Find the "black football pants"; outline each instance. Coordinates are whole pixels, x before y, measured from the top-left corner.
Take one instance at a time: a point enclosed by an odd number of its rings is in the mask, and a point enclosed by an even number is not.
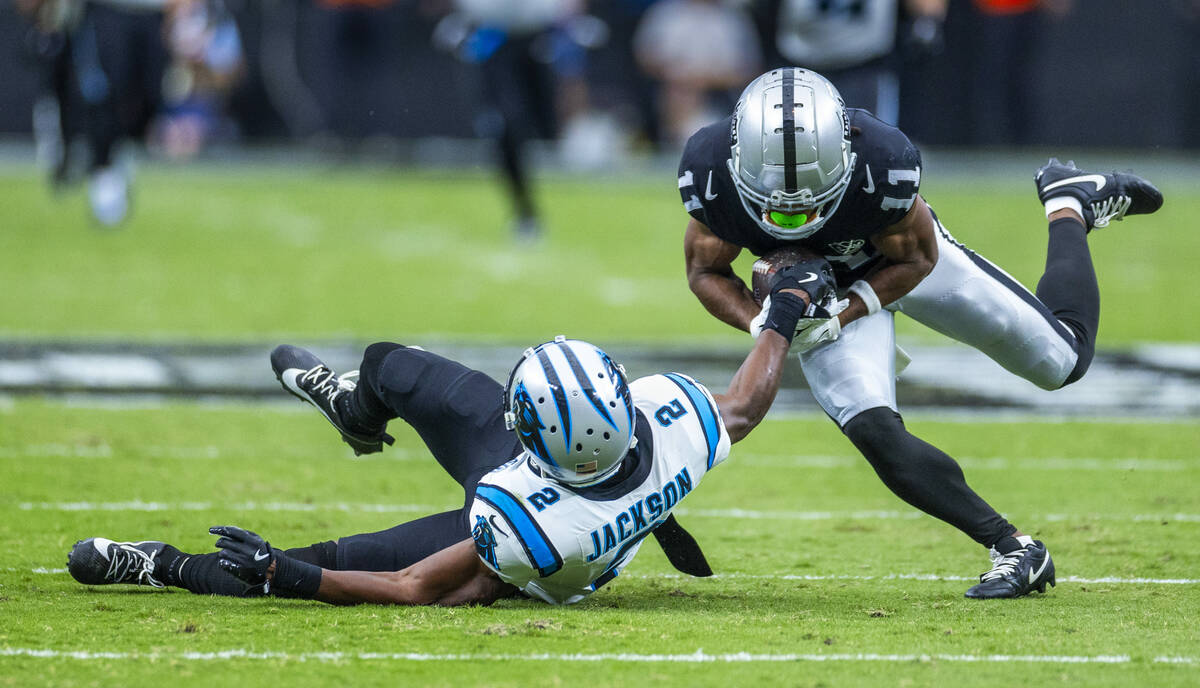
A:
[[[503,420],[503,387],[487,375],[435,354],[390,343],[376,343],[367,348],[360,369],[360,378],[348,409],[354,421],[371,426],[399,417],[415,429],[437,461],[464,490],[464,507],[424,517],[377,532],[360,534],[284,551],[288,556],[332,570],[398,571],[471,536],[468,520],[475,487],[482,476],[519,454],[522,448],[514,433],[506,431]],[[218,567],[219,553],[192,555],[170,548],[170,561],[163,561],[165,582],[197,593],[239,596],[260,594]]]

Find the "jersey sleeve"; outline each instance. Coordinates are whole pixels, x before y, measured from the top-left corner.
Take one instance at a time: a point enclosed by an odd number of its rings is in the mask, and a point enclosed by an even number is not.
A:
[[[521,588],[538,578],[547,577],[562,568],[563,560],[551,541],[531,514],[522,499],[498,485],[479,483],[471,509],[472,537],[474,541],[477,555],[504,581]]]
[[[729,456],[731,441],[726,430],[717,405],[711,393],[701,384],[689,376],[679,373],[666,373],[636,380],[635,395],[651,420],[667,430],[674,430],[670,435],[673,446],[685,448],[701,456],[707,471],[721,463]]]
[[[698,150],[701,146],[697,136],[693,136],[686,144],[680,163],[678,171],[678,186],[685,211],[695,219],[707,226],[711,226],[711,222],[705,207],[700,197],[701,189],[697,184],[704,184],[703,178],[697,179],[709,167],[699,159]]]
[[[852,144],[852,149],[859,149],[856,168],[863,171],[860,189],[862,195],[851,202],[875,209],[877,214],[872,223],[882,228],[899,222],[911,208],[920,190],[922,163],[920,151],[902,131],[881,121],[863,111],[852,120],[862,133]]]

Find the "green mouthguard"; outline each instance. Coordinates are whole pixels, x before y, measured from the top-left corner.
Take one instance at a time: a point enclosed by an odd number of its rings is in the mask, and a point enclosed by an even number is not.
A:
[[[808,221],[808,217],[805,213],[789,214],[777,211],[770,211],[769,216],[772,222],[780,227],[789,228],[795,228],[805,225]]]

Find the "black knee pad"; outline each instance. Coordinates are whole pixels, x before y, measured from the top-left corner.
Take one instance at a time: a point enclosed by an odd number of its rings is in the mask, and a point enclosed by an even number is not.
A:
[[[360,380],[377,379],[379,370],[385,358],[395,350],[406,348],[402,345],[391,342],[379,342],[369,345],[365,350],[360,368]]]

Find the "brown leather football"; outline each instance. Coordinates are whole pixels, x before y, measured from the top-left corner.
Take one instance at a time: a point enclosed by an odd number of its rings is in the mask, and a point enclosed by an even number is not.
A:
[[[761,257],[752,265],[752,291],[755,302],[761,305],[779,271],[784,269],[804,260],[823,259],[821,255],[801,246],[789,246],[772,250]]]

